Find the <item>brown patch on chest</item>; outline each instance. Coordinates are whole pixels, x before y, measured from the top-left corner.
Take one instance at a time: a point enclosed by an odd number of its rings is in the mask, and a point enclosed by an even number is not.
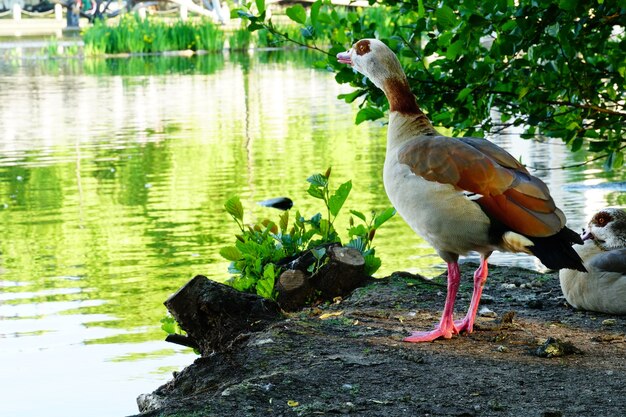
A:
[[[384,81],[383,89],[388,99],[390,106],[390,111],[396,111],[407,114],[423,114],[423,113],[417,104],[416,100],[410,89],[406,80],[391,78]]]
[[[361,56],[371,51],[370,43],[369,40],[362,40],[358,42],[357,42],[355,46],[355,48],[357,55]]]

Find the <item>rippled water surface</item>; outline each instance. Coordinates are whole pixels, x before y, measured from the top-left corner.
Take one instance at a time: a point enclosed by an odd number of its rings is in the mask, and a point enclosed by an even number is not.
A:
[[[248,221],[279,214],[255,203],[263,199],[284,195],[291,196],[300,211],[311,215],[322,208],[307,196],[305,178],[332,165],[335,185],[352,178],[354,189],[345,207],[367,212],[388,207],[381,179],[386,129],[379,123],[353,125],[356,107],[337,100],[336,96],[351,89],[336,84],[331,73],[310,69],[315,58],[303,52],[263,52],[248,56],[165,57],[140,59],[39,61],[15,59],[0,61],[0,344],[2,367],[0,416],[105,416],[135,414],[135,396],[153,390],[195,357],[192,352],[164,342],[159,320],[166,314],[161,302],[196,273],[220,280],[227,278],[227,262],[220,258],[218,249],[232,242],[236,227],[223,210],[223,201],[235,194],[241,197]],[[550,186],[556,201],[568,215],[570,227],[578,229],[597,208],[626,203],[623,185],[606,185],[608,181],[625,181],[623,172],[609,176],[594,166],[573,170],[536,171]],[[433,250],[413,234],[398,217],[378,232],[375,242],[383,262],[379,275],[403,269],[435,276],[442,267]],[[560,143],[540,144],[522,140],[511,133],[494,139],[530,166],[545,167],[577,162]],[[497,255],[493,262],[534,266],[530,257]]]

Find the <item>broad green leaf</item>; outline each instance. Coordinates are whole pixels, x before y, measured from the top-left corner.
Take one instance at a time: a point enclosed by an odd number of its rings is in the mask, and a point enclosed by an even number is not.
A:
[[[421,18],[425,17],[425,13],[424,0],[418,0],[418,17]]]
[[[229,246],[231,247],[225,247],[221,249],[220,250],[220,255],[224,258],[230,261],[237,261],[241,259],[242,255],[240,251],[235,247],[233,246]]]
[[[318,173],[308,177],[306,181],[315,186],[321,187],[325,187],[327,184],[327,178],[322,175],[322,174]]]
[[[338,95],[337,99],[342,99],[347,103],[351,103],[357,98],[367,93],[367,90],[356,90],[350,93]]]
[[[311,184],[307,190],[307,193],[313,197],[319,199],[324,199],[324,194],[323,189],[322,189],[317,186],[313,184]]]
[[[349,228],[348,232],[349,236],[359,236],[366,237],[368,233],[368,229],[362,224]]]
[[[333,195],[329,199],[328,204],[330,213],[334,216],[338,216],[337,215],[345,202],[350,193],[352,186],[351,179],[339,186],[339,187]]]
[[[457,96],[456,100],[460,102],[464,102],[469,95],[473,92],[473,88],[469,87],[465,87],[467,88],[462,89]]]
[[[358,236],[350,240],[345,246],[350,247],[354,248],[358,250],[362,253],[365,251],[366,245],[366,244],[363,239],[359,236]]]
[[[326,254],[326,249],[325,247],[322,247],[318,248],[313,248],[312,247],[311,252],[316,259],[319,260],[323,258]]]
[[[462,40],[458,40],[449,45],[446,51],[446,58],[450,60],[454,60],[460,55],[461,55],[464,49],[464,41]]]
[[[376,108],[370,107],[365,107],[360,109],[356,116],[356,120],[355,122],[357,125],[367,120],[375,120],[383,117],[384,113],[380,110]]]
[[[365,257],[364,255],[365,263],[365,273],[370,276],[374,274],[380,267],[382,263],[381,259],[373,255],[366,255]]]
[[[243,211],[243,207],[238,196],[234,196],[225,202],[224,206],[227,212],[236,219],[243,222],[243,217],[244,213]]]
[[[328,219],[327,219],[321,218],[323,219],[320,219],[318,224],[319,228],[319,231],[322,236],[327,237],[330,233],[331,229],[331,225]]]
[[[265,0],[255,0],[255,3],[257,7],[257,9],[259,13],[263,13],[265,10]]]
[[[256,291],[259,296],[269,299],[274,299],[275,297],[274,287],[275,281],[275,276],[270,277],[272,278],[266,277],[257,281],[256,286]]]
[[[305,24],[306,22],[307,14],[306,16],[306,11],[302,5],[298,4],[295,5],[287,8],[285,12],[290,19],[296,22],[301,24]]]
[[[322,5],[322,0],[316,0],[311,6],[310,14],[311,24],[316,26],[318,18],[320,9]]]
[[[443,30],[452,29],[457,23],[457,17],[452,9],[446,5],[442,5],[442,6],[435,10],[435,17],[439,26]]]
[[[520,100],[527,95],[530,90],[530,87],[526,86],[524,86],[520,88],[518,92],[518,100]]]
[[[177,333],[178,327],[177,323],[173,317],[168,316],[163,318],[159,321],[162,323],[161,328],[163,330],[167,333],[169,334],[173,334]]]
[[[571,11],[575,9],[577,7],[579,0],[559,0],[559,7],[563,10]]]
[[[289,215],[289,210],[287,210],[283,212],[284,213],[280,216],[279,223],[280,229],[283,234],[285,233],[288,227]]]
[[[350,213],[354,215],[363,221],[366,221],[366,216],[362,213],[358,211],[354,210],[350,210]]]
[[[572,141],[571,142],[571,151],[574,152],[578,151],[582,146],[583,144],[583,138],[579,136],[578,136]]]
[[[390,207],[386,209],[381,213],[375,217],[374,222],[374,228],[377,229],[396,214],[396,212],[395,208],[391,207]]]

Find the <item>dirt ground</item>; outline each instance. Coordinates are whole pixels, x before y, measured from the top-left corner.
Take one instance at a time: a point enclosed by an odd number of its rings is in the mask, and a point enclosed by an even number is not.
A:
[[[562,296],[556,274],[544,274],[517,268],[491,266],[481,306],[492,310],[479,318],[473,335],[415,345],[401,341],[412,330],[428,330],[438,321],[445,297],[445,277],[439,277],[431,283],[399,273],[360,289],[344,300],[291,315],[262,332],[244,337],[229,351],[198,360],[174,376],[173,380],[140,400],[143,416],[324,416],[347,415],[364,417],[425,416],[577,416],[626,416],[626,321],[624,317],[577,311],[568,306]],[[463,264],[463,281],[456,306],[461,318],[469,304],[474,264]],[[540,347],[549,338],[558,339],[565,347]]]

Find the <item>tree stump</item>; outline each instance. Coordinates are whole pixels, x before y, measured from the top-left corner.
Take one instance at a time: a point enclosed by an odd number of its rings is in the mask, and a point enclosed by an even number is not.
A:
[[[281,312],[277,303],[256,295],[238,291],[229,286],[210,280],[204,276],[198,275],[191,280],[166,300],[164,304],[183,330],[187,333],[187,338],[183,341],[180,336],[171,338],[171,342],[197,347],[204,357],[215,351],[221,351],[229,347],[236,338],[243,334],[262,330],[269,324],[281,318]]]
[[[321,260],[315,257],[312,251],[307,251],[283,264],[282,268],[291,267],[282,273],[275,284],[277,295],[277,303],[254,294],[244,293],[200,275],[196,276],[163,303],[187,335],[170,335],[166,340],[174,343],[197,348],[204,357],[216,351],[222,351],[228,348],[242,335],[263,330],[270,324],[281,318],[281,309],[285,311],[294,311],[317,302],[330,301],[337,297],[344,297],[356,288],[365,284],[369,277],[364,273],[365,267],[364,258],[358,250],[334,244],[323,246],[326,250]],[[308,270],[315,262],[319,262],[321,266],[313,276]]]
[[[337,244],[325,245],[326,253],[321,261],[323,266],[313,275],[308,272],[309,266],[318,260],[312,255],[310,251],[306,251],[297,258],[290,261],[288,265],[292,268],[285,271],[281,274],[275,287],[278,293],[277,301],[282,308],[287,311],[297,310],[314,301],[329,301],[339,296],[343,297],[358,287],[363,285],[369,278],[365,273],[365,261],[362,255],[357,249],[341,246]]]

